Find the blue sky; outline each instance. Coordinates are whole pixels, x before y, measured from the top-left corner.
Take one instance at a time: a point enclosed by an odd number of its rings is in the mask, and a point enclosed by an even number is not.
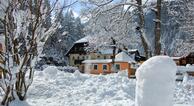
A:
[[[71,6],[71,9],[74,11],[75,15],[79,15],[80,11],[82,7],[80,3],[79,2],[75,3],[75,4]],[[66,4],[70,4],[76,1],[77,0],[59,0],[59,3],[60,1],[62,5],[64,2],[64,1],[68,3]],[[57,1],[55,0],[51,0],[51,2]]]

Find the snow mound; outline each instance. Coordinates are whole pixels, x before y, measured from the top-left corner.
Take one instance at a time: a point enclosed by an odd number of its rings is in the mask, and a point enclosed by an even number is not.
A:
[[[52,79],[57,77],[57,72],[60,71],[56,68],[58,67],[53,66],[49,66],[43,70],[44,75],[46,79],[50,79],[51,78]],[[41,74],[40,73],[40,75],[41,75]]]
[[[62,72],[53,67],[44,70],[46,74],[47,71],[54,73],[58,70],[55,80],[51,79],[45,79],[46,76],[42,76],[40,71],[36,71],[33,84],[32,85],[29,90],[27,102],[32,106],[119,106],[117,105],[126,106],[133,106],[134,104],[133,97],[134,99],[135,91],[135,80],[129,80],[125,72],[117,74],[103,75],[93,75],[83,74],[78,71],[76,71],[73,73],[68,73]]]
[[[136,76],[137,80],[136,87],[136,105],[134,106],[173,106],[173,93],[175,85],[175,77],[177,69],[176,66],[175,62],[169,57],[167,56],[156,56],[151,58],[145,62],[137,69]]]
[[[40,71],[35,71],[33,84],[30,87],[27,96],[27,100],[24,102],[18,101],[16,100],[11,103],[10,106],[134,106],[136,79],[128,79],[127,72],[122,72],[106,75],[93,75],[83,74],[78,71],[72,73],[68,73],[59,70],[55,67],[50,67],[52,71],[48,68],[48,70]],[[192,106],[194,99],[194,94],[192,90],[194,89],[194,77],[193,80],[189,79],[187,86],[183,86],[183,84],[178,84],[175,90],[175,94],[174,98],[176,103],[181,104],[173,106],[187,106],[186,104],[192,104],[188,106]],[[47,77],[49,71],[53,72],[56,76],[52,78]],[[151,102],[156,102],[150,99],[149,99]]]

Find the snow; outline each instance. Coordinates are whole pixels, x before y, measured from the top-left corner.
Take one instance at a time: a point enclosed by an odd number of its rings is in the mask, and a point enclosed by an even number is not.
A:
[[[116,55],[115,60],[115,61],[119,62],[119,61],[132,63],[136,63],[135,60],[134,60],[128,55],[124,52],[120,52],[120,53]]]
[[[182,73],[187,72],[194,72],[194,66],[192,65],[189,65],[185,66],[177,66],[177,68],[179,72],[184,72]]]
[[[27,97],[27,100],[23,102],[16,100],[12,102],[10,106],[134,106],[135,91],[136,79],[128,79],[127,72],[123,71],[117,73],[106,75],[95,75],[81,74],[78,70],[74,73],[67,73],[57,70],[54,66],[43,70],[44,71],[35,71],[34,81],[32,85],[29,89]],[[175,104],[174,106],[193,106],[194,98],[193,94],[190,90],[194,89],[194,78],[188,80],[187,86],[183,85],[180,83],[176,84],[175,94],[174,98]],[[50,72],[56,72],[56,76],[54,78],[50,78],[50,76],[44,73],[49,72],[49,68],[53,71]],[[191,89],[186,89],[189,85]]]
[[[170,57],[175,60],[178,60],[182,57]]]
[[[43,73],[48,70],[44,70],[43,72],[36,72],[35,75],[35,79],[33,83],[33,85],[29,90],[28,97],[27,101],[29,105],[34,106],[115,106],[119,105],[126,106],[132,106],[134,103],[133,99],[134,97],[135,84],[135,80],[128,80],[127,73],[128,72],[120,72],[117,74],[112,74],[108,76],[100,75],[92,75],[82,74],[78,71],[72,74],[73,73],[66,73],[59,71],[57,72],[57,76],[54,78],[57,80],[53,80],[41,73]]]
[[[187,84],[188,78],[189,77],[187,73],[184,73],[183,76],[183,81],[184,85],[186,82]]]
[[[176,69],[177,71],[176,65],[172,59],[170,57],[166,56],[156,56],[151,58],[145,62],[137,69],[136,76],[137,80],[136,89],[136,99],[135,106],[172,106],[173,104],[173,93],[175,85],[175,81]]]
[[[89,42],[88,39],[90,37],[87,36],[83,38],[82,38],[75,42],[76,43],[85,43]]]
[[[49,66],[43,70],[45,77],[45,78],[49,79],[52,78],[52,79],[57,77],[57,72],[60,71],[56,68],[58,67],[53,66]]]
[[[137,52],[139,50],[137,49],[129,49],[128,52]]]
[[[121,52],[115,56],[115,62],[125,62],[132,63],[136,63],[135,60],[134,60],[128,55],[124,52]],[[98,59],[94,60],[85,60],[81,63],[111,63],[112,61],[112,59]]]
[[[111,63],[112,61],[112,59],[98,59],[94,60],[85,60],[81,63]]]
[[[99,50],[100,54],[113,54],[113,49],[101,49]]]

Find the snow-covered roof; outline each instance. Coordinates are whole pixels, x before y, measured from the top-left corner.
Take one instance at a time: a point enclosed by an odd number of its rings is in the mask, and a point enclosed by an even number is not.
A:
[[[138,51],[138,49],[129,49],[128,52],[134,52]]]
[[[170,57],[174,60],[177,60],[181,58],[182,57]]]
[[[83,38],[82,38],[75,42],[76,43],[85,43],[89,42],[88,39],[90,37],[87,36]]]
[[[132,59],[129,55],[124,52],[120,52],[120,53],[116,55],[115,60],[115,61],[119,62],[117,61],[121,62],[122,61],[123,62],[136,63],[135,60]]]
[[[108,63],[112,62],[112,59],[98,59],[94,60],[85,60],[81,63]]]
[[[111,49],[102,49],[98,51],[102,54],[113,54],[113,50]]]
[[[128,55],[124,52],[121,52],[115,56],[115,62],[125,62],[132,63],[136,63],[135,60],[134,60]],[[97,59],[95,60],[86,60],[81,63],[111,63],[112,61],[112,59]]]

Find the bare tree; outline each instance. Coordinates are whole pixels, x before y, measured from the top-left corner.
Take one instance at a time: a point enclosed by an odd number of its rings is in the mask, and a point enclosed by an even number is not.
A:
[[[147,58],[149,57],[151,51],[149,46],[149,42],[146,37],[145,34],[144,28],[145,24],[144,15],[143,8],[144,10],[144,5],[142,4],[142,0],[134,0],[136,1],[130,0],[121,0],[120,2],[114,3],[114,0],[104,0],[100,1],[96,1],[90,2],[88,3],[93,4],[95,5],[93,10],[91,9],[90,9],[92,17],[93,18],[97,19],[98,18],[102,18],[100,17],[104,14],[110,14],[110,17],[111,18],[112,18],[116,15],[121,15],[119,17],[117,16],[115,19],[111,19],[110,23],[113,25],[108,28],[109,30],[110,28],[109,33],[111,33],[113,36],[112,32],[114,32],[115,37],[118,36],[122,35],[117,32],[124,32],[124,34],[123,38],[126,38],[126,34],[127,36],[129,34],[129,27],[131,23],[130,21],[132,21],[132,17],[137,14],[140,21],[138,22],[138,26],[136,29],[137,33],[138,32],[142,45],[144,49],[144,53]],[[133,14],[132,15],[132,10],[136,9],[137,7],[137,13]],[[118,26],[115,25],[120,22],[121,23],[122,23],[122,27]],[[116,26],[118,30],[111,30],[111,29]],[[125,20],[127,21],[124,23],[123,23],[121,22]],[[108,26],[108,24],[102,26],[106,27]],[[128,26],[125,28],[123,28],[123,26]],[[95,22],[98,24],[99,24],[97,21]],[[129,39],[128,43],[130,41]],[[116,11],[114,10],[117,9]],[[109,13],[114,13],[112,14]],[[105,22],[104,24],[106,24]],[[126,29],[127,27],[128,29]],[[113,11],[115,12],[112,12]]]
[[[145,28],[145,22],[143,9],[142,0],[136,0],[138,7],[137,5],[138,12],[139,22],[139,26],[136,28],[140,35],[141,41],[144,48],[145,57],[147,58],[151,57],[149,55],[151,54],[148,52],[151,52],[148,41],[145,35],[144,26]]]
[[[34,74],[34,67],[42,52],[43,46],[48,37],[54,34],[57,28],[59,28],[60,24],[55,22],[49,27],[45,27],[45,21],[49,21],[47,19],[55,8],[56,3],[57,4],[58,0],[55,1],[53,6],[48,10],[44,3],[48,3],[48,0],[34,0],[5,0],[0,2],[0,9],[2,10],[0,16],[0,20],[3,25],[4,32],[3,33],[5,40],[5,51],[0,53],[0,57],[2,61],[0,64],[3,69],[2,78],[0,82],[0,90],[2,91],[3,97],[1,101],[1,105],[8,105],[13,99],[18,98],[22,101],[26,99],[26,95],[29,88],[32,83]],[[63,9],[71,5],[67,5],[57,9]]]

